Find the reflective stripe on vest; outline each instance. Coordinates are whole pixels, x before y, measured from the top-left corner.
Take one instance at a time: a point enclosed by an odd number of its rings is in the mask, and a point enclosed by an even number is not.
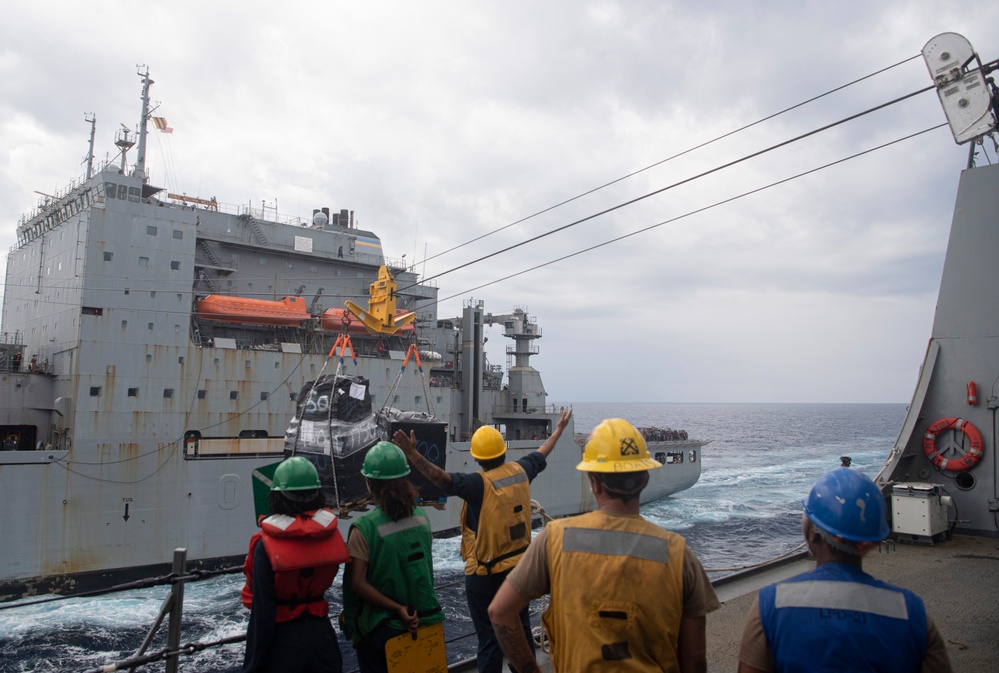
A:
[[[527,481],[527,477],[526,473],[522,473],[516,474],[504,478],[498,479],[492,482],[493,486],[497,489],[501,489],[523,482]]]
[[[396,521],[391,521],[382,524],[377,527],[377,532],[379,537],[384,538],[395,533],[410,529],[427,525],[426,520],[421,517],[412,516]]]
[[[275,514],[264,519],[264,523],[281,530],[286,531],[296,521],[296,517],[280,514]],[[323,528],[327,528],[336,521],[335,514],[331,511],[320,508],[310,519]]]
[[[562,548],[564,552],[581,552],[607,555],[632,557],[667,564],[669,560],[669,542],[664,539],[627,531],[567,527],[564,533]]]
[[[904,595],[900,592],[867,585],[838,581],[803,581],[778,584],[776,589],[775,608],[807,608],[856,611],[904,620],[908,619],[908,611]]]

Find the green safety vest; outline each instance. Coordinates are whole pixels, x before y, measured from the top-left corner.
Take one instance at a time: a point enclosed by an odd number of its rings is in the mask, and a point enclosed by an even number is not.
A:
[[[381,508],[376,508],[352,524],[350,534],[357,528],[367,542],[369,549],[367,581],[386,596],[399,603],[417,609],[421,628],[444,621],[444,613],[435,594],[432,559],[432,534],[429,519],[422,508],[416,507],[411,516],[394,522]],[[349,580],[344,582],[344,611],[342,625],[345,634],[355,645],[384,621],[394,628],[404,630],[404,625],[393,613],[364,601],[356,594]]]

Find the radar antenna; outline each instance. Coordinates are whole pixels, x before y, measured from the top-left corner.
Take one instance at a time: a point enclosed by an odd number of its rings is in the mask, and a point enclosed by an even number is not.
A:
[[[132,148],[135,144],[134,140],[129,135],[131,132],[125,124],[121,124],[121,128],[116,132],[115,141],[115,145],[121,150],[122,163],[121,168],[122,174],[127,174],[127,151]]]

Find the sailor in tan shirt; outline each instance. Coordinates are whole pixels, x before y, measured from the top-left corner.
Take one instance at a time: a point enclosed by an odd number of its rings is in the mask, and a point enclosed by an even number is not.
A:
[[[701,564],[682,538],[645,520],[639,514],[639,495],[648,482],[648,471],[661,465],[650,458],[643,438],[627,421],[612,418],[600,424],[591,434],[578,469],[590,473],[590,484],[599,507],[596,511],[550,523],[534,540],[516,568],[510,573],[488,610],[504,653],[519,673],[539,670],[515,615],[533,599],[550,592],[552,601],[542,620],[550,638],[553,667],[556,671],[579,671],[595,665],[605,668],[650,671],[706,671],[705,636],[706,614],[720,606]]]

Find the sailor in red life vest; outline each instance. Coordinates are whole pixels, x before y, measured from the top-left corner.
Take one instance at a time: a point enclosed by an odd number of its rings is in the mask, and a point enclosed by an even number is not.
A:
[[[294,456],[282,462],[275,470],[269,500],[272,515],[260,520],[260,531],[252,536],[244,568],[246,583],[242,591],[242,602],[251,609],[243,673],[325,671],[337,673],[342,672],[342,656],[328,614],[328,604],[324,596],[336,577],[340,564],[349,561],[345,544],[337,528],[337,518],[330,509],[325,508],[317,471],[310,461],[300,456]]]

